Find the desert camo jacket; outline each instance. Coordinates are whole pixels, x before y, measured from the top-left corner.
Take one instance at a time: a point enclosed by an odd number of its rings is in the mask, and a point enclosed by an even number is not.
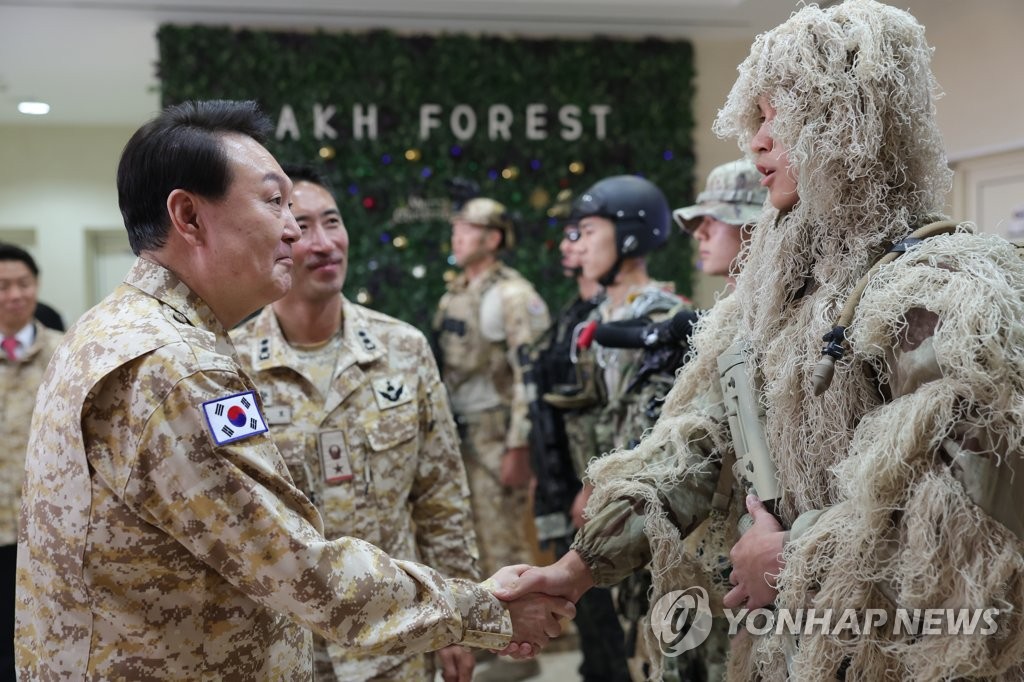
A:
[[[241,370],[227,333],[207,305],[169,270],[139,258],[120,287],[76,323],[58,349],[41,386],[29,443],[19,542],[15,646],[20,679],[119,680],[310,680],[312,663],[310,629],[363,653],[428,651],[455,642],[493,648],[505,647],[512,633],[506,610],[482,587],[461,579],[446,580],[430,568],[392,559],[369,543],[351,538],[325,541],[319,512],[294,484],[269,432],[254,429],[249,436],[226,441],[214,434],[204,403],[219,404],[227,396],[250,396],[261,411],[255,387]],[[262,419],[250,401],[243,429]]]
[[[272,435],[295,483],[316,504],[323,517],[326,538],[350,535],[373,543],[394,558],[420,561],[449,577],[478,579],[475,533],[468,498],[469,492],[455,425],[427,338],[411,325],[343,299],[341,337],[326,350],[336,357],[327,394],[321,394],[314,369],[287,343],[273,309],[268,305],[259,316],[230,333],[243,364],[260,390]],[[329,646],[339,679],[352,679],[393,669],[400,660],[389,656],[350,660],[345,645]],[[338,464],[328,451],[331,442],[341,444],[346,452],[335,453],[347,475],[333,475]]]
[[[35,323],[35,340],[26,350],[24,357],[12,362],[0,353],[0,545],[14,545],[17,541],[17,522],[20,508],[21,490],[24,475],[26,450],[32,411],[36,401],[36,395],[51,356],[62,338],[62,333]]]

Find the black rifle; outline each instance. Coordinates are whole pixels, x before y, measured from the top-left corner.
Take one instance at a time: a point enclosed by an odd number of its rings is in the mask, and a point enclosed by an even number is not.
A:
[[[581,484],[574,471],[569,455],[568,441],[562,416],[558,411],[543,400],[542,396],[551,389],[551,378],[545,370],[540,353],[526,346],[522,346],[517,350],[528,404],[528,413],[531,424],[529,439],[531,462],[537,481],[534,497],[535,524],[539,541],[544,542],[569,536],[573,529],[568,512],[580,488]]]

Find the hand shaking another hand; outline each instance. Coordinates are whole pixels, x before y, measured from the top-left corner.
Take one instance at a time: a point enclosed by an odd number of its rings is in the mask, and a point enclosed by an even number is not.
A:
[[[503,567],[487,582],[493,594],[504,602],[509,611],[513,627],[512,644],[497,653],[515,658],[532,658],[552,639],[562,634],[564,621],[574,619],[576,611],[574,603],[563,596],[546,594],[532,588],[537,579],[529,576],[532,571],[541,570],[525,564]]]
[[[534,656],[553,638],[561,634],[563,625],[560,619],[572,619],[575,615],[575,603],[594,583],[590,571],[575,551],[571,551],[557,562],[546,567],[533,567],[523,564],[501,568],[491,579],[492,591],[496,597],[506,603],[513,621],[513,641],[507,648],[497,653],[517,658],[528,658]]]

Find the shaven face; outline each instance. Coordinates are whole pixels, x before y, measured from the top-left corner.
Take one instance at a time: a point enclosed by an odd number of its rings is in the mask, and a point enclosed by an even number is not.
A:
[[[7,336],[13,335],[29,324],[35,313],[37,302],[38,280],[26,263],[19,260],[0,261],[0,330]]]
[[[579,247],[579,258],[584,277],[591,280],[597,281],[612,269],[617,259],[617,247],[614,223],[609,219],[597,216],[588,216],[581,219],[579,223],[580,234]]]
[[[734,262],[739,254],[742,244],[742,228],[724,222],[706,214],[693,232],[693,237],[697,241],[702,272],[709,275],[720,276],[729,276],[734,275]]]
[[[293,274],[292,294],[309,301],[325,300],[339,295],[346,279],[349,245],[349,237],[336,203],[329,191],[320,185],[299,179],[295,184],[292,194],[292,211],[301,231],[301,238],[293,244],[293,256],[295,263]]]
[[[774,140],[772,133],[772,126],[776,117],[776,109],[770,102],[767,96],[761,96],[757,102],[761,113],[761,124],[757,132],[751,140],[750,146],[755,155],[757,169],[764,175],[761,184],[769,189],[769,199],[772,205],[781,212],[790,211],[799,200],[796,169],[791,166],[788,156],[788,150]]]
[[[491,235],[497,235],[497,231],[463,220],[456,220],[452,223],[451,240],[452,253],[459,268],[464,268],[480,261],[487,257],[496,255],[498,242],[500,235],[496,238]]]
[[[270,152],[249,136],[231,133],[221,138],[226,153],[231,181],[224,195],[216,199],[197,198],[197,219],[207,228],[205,232],[212,261],[216,263],[224,284],[220,291],[224,299],[220,307],[230,310],[252,311],[283,296],[290,289],[292,276],[292,243],[300,237],[299,230],[289,207],[292,184]]]

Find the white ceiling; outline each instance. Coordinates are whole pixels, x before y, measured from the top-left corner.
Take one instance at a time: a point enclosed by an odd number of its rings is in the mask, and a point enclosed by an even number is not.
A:
[[[708,40],[746,40],[787,18],[798,0],[620,0],[616,2],[585,0],[15,0],[0,0],[0,124],[138,124],[152,116],[159,104],[155,74],[157,54],[155,32],[160,23],[225,25],[286,29],[360,30],[380,27],[407,32],[472,32],[536,36],[582,36],[598,34],[635,37],[648,35]],[[42,99],[52,106],[50,115],[30,118],[17,112],[17,102],[27,99]]]

